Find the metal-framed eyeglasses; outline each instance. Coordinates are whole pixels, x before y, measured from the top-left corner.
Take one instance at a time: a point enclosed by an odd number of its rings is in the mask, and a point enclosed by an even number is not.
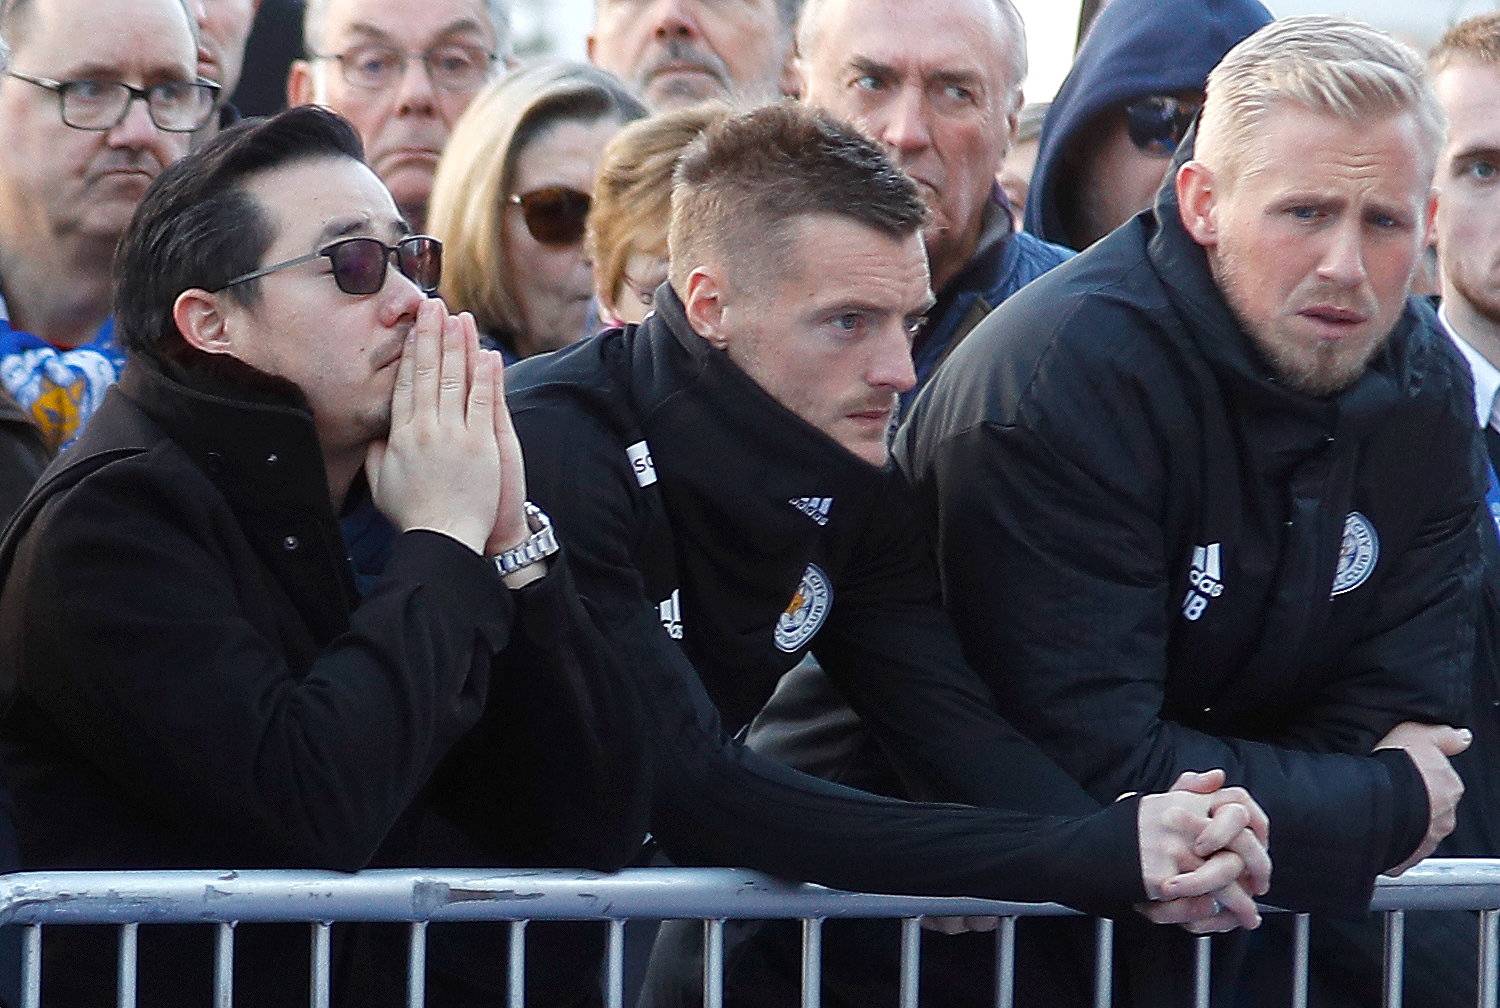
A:
[[[145,101],[150,119],[157,128],[165,132],[190,133],[202,128],[214,114],[220,89],[219,85],[201,78],[195,81],[164,81],[141,89],[122,82],[92,79],[61,81],[9,70],[9,76],[53,92],[58,96],[60,117],[67,127],[89,131],[109,131],[123,122],[133,101],[139,99]]]
[[[480,47],[457,43],[443,43],[419,52],[409,52],[388,45],[372,44],[353,47],[341,53],[314,55],[314,59],[336,61],[345,80],[351,86],[367,90],[386,90],[397,85],[404,75],[410,58],[421,60],[434,89],[458,93],[476,91],[488,80],[498,55]]]
[[[350,237],[333,242],[313,252],[258,269],[230,279],[212,293],[323,257],[328,257],[334,282],[342,292],[352,295],[371,295],[382,289],[388,273],[388,265],[394,256],[396,268],[425,293],[432,293],[439,285],[441,277],[442,241],[428,235],[413,235],[402,239],[392,246],[372,237]]]

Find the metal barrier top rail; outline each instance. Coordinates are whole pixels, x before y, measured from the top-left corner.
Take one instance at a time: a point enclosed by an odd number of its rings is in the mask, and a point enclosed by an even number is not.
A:
[[[0,876],[0,924],[345,922],[350,921],[413,922],[544,920],[907,918],[930,916],[1033,917],[1071,915],[1074,911],[1055,904],[1011,903],[969,898],[917,897],[843,892],[814,885],[790,883],[758,873],[733,869],[641,869],[604,873],[569,870],[370,870],[353,874],[324,871],[159,871],[22,873]],[[1397,879],[1379,879],[1372,910],[1500,910],[1500,859],[1429,859]]]

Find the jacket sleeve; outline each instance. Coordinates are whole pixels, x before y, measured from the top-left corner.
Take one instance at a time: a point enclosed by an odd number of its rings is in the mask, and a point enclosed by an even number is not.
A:
[[[20,409],[11,402],[0,402],[0,532],[5,527],[47,465],[48,455],[39,431],[18,412],[11,411]],[[7,394],[0,388],[0,397]]]
[[[1164,790],[1185,770],[1225,769],[1230,783],[1248,788],[1270,817],[1275,867],[1270,903],[1302,910],[1356,911],[1366,904],[1393,840],[1398,784],[1379,758],[1312,752],[1201,732],[1166,718],[1169,588],[1160,518],[1147,490],[1103,479],[1076,454],[1058,447],[1086,440],[1099,453],[1130,460],[1125,472],[1149,468],[1141,446],[1123,444],[1103,429],[1046,438],[1030,425],[985,423],[950,434],[934,450],[921,482],[936,502],[944,593],[967,656],[990,684],[1001,710],[1102,802],[1123,792]],[[1142,488],[1153,483],[1150,475],[1139,476]]]
[[[631,555],[643,525],[635,510],[641,501],[624,455],[603,425],[567,407],[531,406],[514,410],[526,456],[529,494],[552,516],[571,552],[574,574],[606,634],[616,674],[628,676],[640,696],[643,734],[650,744],[653,770],[652,830],[676,863],[742,866],[849,889],[1026,900],[1058,900],[1083,909],[1112,910],[1142,898],[1135,801],[1122,802],[1085,817],[1046,816],[1022,811],[904,803],[818,781],[756,755],[728,738],[700,679],[677,644],[666,635]]]
[[[47,505],[22,543],[9,576],[5,617],[18,623],[20,687],[101,773],[185,835],[203,836],[208,850],[234,850],[269,863],[354,870],[365,864],[452,742],[478,718],[485,703],[491,663],[510,637],[512,605],[489,562],[445,535],[420,530],[399,535],[386,571],[349,619],[347,630],[323,647],[305,671],[288,667],[287,650],[312,644],[265,634],[280,589],[245,562],[244,541],[221,528],[227,512],[191,490],[195,469],[159,469],[159,451],[103,469]]]
[[[833,683],[877,741],[911,797],[1057,814],[1087,815],[1100,806],[1079,784],[997,713],[992,692],[966,662],[940,599],[936,569],[912,498],[904,481],[891,481],[888,507],[875,509],[877,516],[862,538],[855,567],[839,580],[840,599],[814,643],[814,652]]]

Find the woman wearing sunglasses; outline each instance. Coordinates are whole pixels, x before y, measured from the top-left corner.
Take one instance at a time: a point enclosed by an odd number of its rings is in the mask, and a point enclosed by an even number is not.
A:
[[[592,323],[593,274],[582,245],[596,167],[605,144],[626,123],[644,117],[646,110],[613,75],[588,65],[549,60],[529,66],[485,88],[458,122],[437,170],[429,213],[429,229],[445,243],[446,260],[441,293],[453,311],[471,311],[487,339],[513,360],[564,346],[581,338]]]

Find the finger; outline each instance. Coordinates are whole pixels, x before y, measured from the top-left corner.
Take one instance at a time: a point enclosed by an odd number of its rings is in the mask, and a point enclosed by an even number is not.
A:
[[[1194,869],[1169,878],[1162,883],[1161,890],[1164,898],[1169,899],[1209,894],[1223,888],[1238,878],[1244,872],[1244,864],[1234,852],[1220,850]]]
[[[1211,815],[1205,828],[1200,832],[1193,845],[1194,854],[1204,859],[1216,851],[1228,846],[1238,835],[1245,831],[1249,823],[1249,812],[1243,805],[1236,803],[1229,803],[1218,806]]]
[[[1261,840],[1263,844],[1269,842],[1269,820],[1261,807],[1243,787],[1226,787],[1209,797],[1209,809],[1213,811],[1226,804],[1237,804],[1244,807],[1250,818],[1247,825]]]
[[[963,919],[968,932],[979,933],[989,933],[994,931],[998,928],[999,918],[992,916],[970,916]]]
[[[392,393],[391,408],[391,424],[393,428],[403,426],[411,422],[414,411],[414,396],[413,389],[415,369],[415,324],[405,337]]]
[[[1267,850],[1259,841],[1252,832],[1244,831],[1227,846],[1244,861],[1248,888],[1253,895],[1262,896],[1269,891],[1272,869],[1272,861]]]
[[[433,300],[427,300],[419,307],[417,321],[412,330],[414,345],[414,371],[412,379],[412,394],[413,416],[418,417],[431,414],[438,408],[441,345],[442,341],[443,317],[441,305]]]
[[[371,441],[367,448],[364,469],[372,498],[377,496],[379,491],[379,472],[385,456],[386,442],[382,440]]]
[[[1222,910],[1232,915],[1240,927],[1252,930],[1260,925],[1260,916],[1254,900],[1238,882],[1231,884],[1215,894]]]
[[[442,340],[439,384],[438,409],[444,417],[462,419],[469,381],[468,369],[469,353],[464,341],[464,329],[456,318],[450,315],[443,318],[442,325]]]
[[[1182,925],[1184,929],[1195,935],[1201,935],[1226,933],[1234,930],[1241,925],[1235,915],[1226,910],[1220,912],[1203,919],[1186,923]]]
[[[963,917],[925,917],[921,919],[921,927],[926,930],[947,935],[954,935],[963,933],[965,929]]]
[[[497,384],[494,375],[495,362],[489,354],[480,353],[474,357],[465,419],[471,430],[477,429],[482,432],[492,430],[494,425],[493,412],[496,408],[495,399]]]
[[[1225,772],[1221,769],[1213,769],[1206,772],[1186,771],[1181,774],[1170,790],[1183,790],[1201,794],[1209,794],[1221,788],[1225,781]]]
[[[1449,757],[1455,756],[1465,751],[1472,742],[1472,733],[1467,729],[1454,728],[1445,726],[1442,731],[1437,733],[1436,744],[1440,752]]]
[[[1184,924],[1192,921],[1204,919],[1215,914],[1216,900],[1210,895],[1199,896],[1135,905],[1136,911],[1154,923],[1171,925]]]

